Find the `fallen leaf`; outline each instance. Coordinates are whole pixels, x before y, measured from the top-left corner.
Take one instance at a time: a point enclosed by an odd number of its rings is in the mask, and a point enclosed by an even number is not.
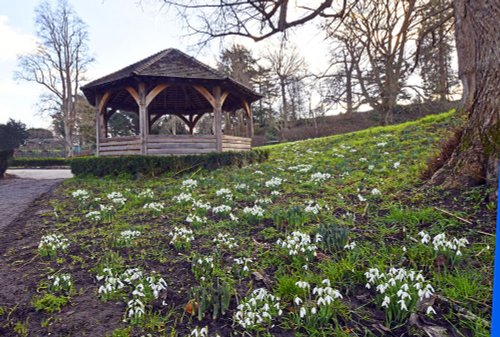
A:
[[[416,326],[418,328],[424,331],[428,337],[448,337],[449,335],[448,330],[444,327],[432,324],[429,324],[423,323],[418,314],[414,313],[413,312],[410,316],[409,321],[410,325]]]

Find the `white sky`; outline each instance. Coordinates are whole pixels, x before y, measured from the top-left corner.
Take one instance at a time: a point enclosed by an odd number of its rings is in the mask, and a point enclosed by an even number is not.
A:
[[[200,51],[192,47],[196,41],[194,38],[185,38],[186,31],[182,31],[181,23],[175,18],[173,11],[169,12],[162,8],[160,0],[69,0],[80,18],[88,25],[89,38],[89,48],[96,61],[90,67],[86,77],[90,80],[98,78],[166,48],[177,48],[211,65],[215,64],[216,57],[219,53],[219,43],[214,43],[212,48]],[[17,66],[17,55],[28,52],[34,47],[36,31],[34,23],[34,9],[39,4],[39,0],[0,0],[0,54],[0,123],[4,123],[10,118],[22,121],[29,127],[50,127],[50,118],[38,114],[36,105],[39,96],[43,91],[42,87],[33,83],[14,81],[13,76]],[[300,35],[290,32],[291,41],[298,41],[311,70],[318,71],[325,66],[327,50],[323,49],[321,42],[322,37],[315,31],[314,26],[310,25],[299,28]],[[256,44],[248,40],[240,41],[258,53],[267,49],[272,41],[266,41]]]

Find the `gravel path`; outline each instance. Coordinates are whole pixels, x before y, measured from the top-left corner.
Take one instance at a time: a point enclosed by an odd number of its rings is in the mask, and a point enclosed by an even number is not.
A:
[[[29,207],[32,202],[44,194],[48,192],[63,180],[72,176],[70,170],[8,170],[7,173],[15,176],[0,180],[0,230],[4,228],[12,222],[20,214]]]

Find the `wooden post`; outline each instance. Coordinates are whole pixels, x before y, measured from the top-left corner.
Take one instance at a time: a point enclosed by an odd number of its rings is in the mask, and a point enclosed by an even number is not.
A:
[[[139,108],[139,120],[140,128],[141,150],[141,154],[146,155],[147,153],[147,147],[149,128],[149,124],[147,115],[146,92],[146,88],[144,83],[139,83],[138,89],[138,94],[139,102],[138,101]]]
[[[100,104],[101,96],[97,94],[95,98],[96,116],[96,153],[96,157],[99,157],[100,145],[100,138],[101,134],[100,129],[101,129],[100,116]]]
[[[216,139],[216,152],[222,152],[222,107],[229,94],[228,92],[222,93],[219,86],[214,87],[212,94],[205,88],[203,86],[195,85],[194,88],[196,90],[209,102],[213,109],[214,117],[214,132]],[[197,121],[195,118],[195,125]],[[201,114],[199,117],[203,116]]]
[[[247,136],[248,138],[252,138],[254,134],[253,120],[253,116],[252,112],[251,107],[246,100],[242,100],[244,111],[246,112],[247,120]]]
[[[96,156],[100,156],[100,143],[102,138],[106,138],[107,130],[106,119],[104,118],[104,114],[106,110],[106,104],[110,97],[110,93],[105,91],[104,95],[96,94],[96,104],[95,102],[96,110]]]
[[[189,124],[188,122],[189,132],[191,136],[192,136],[194,132],[194,115],[190,114],[192,115],[189,115]]]
[[[216,152],[222,152],[222,110],[221,89],[218,85],[213,90],[213,95],[215,100],[214,113],[214,126],[216,142]]]

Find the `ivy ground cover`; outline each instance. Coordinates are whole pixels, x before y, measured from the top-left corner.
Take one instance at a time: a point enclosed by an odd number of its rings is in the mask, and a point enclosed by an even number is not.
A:
[[[201,170],[189,173],[170,173],[158,178],[133,180],[125,177],[102,179],[71,179],[35,204],[4,232],[0,240],[0,336],[439,336],[489,336],[493,271],[495,206],[486,199],[490,191],[480,187],[456,192],[425,185],[419,177],[428,159],[438,151],[439,144],[460,121],[452,112],[396,126],[374,128],[350,134],[272,146],[269,161],[237,169]]]

